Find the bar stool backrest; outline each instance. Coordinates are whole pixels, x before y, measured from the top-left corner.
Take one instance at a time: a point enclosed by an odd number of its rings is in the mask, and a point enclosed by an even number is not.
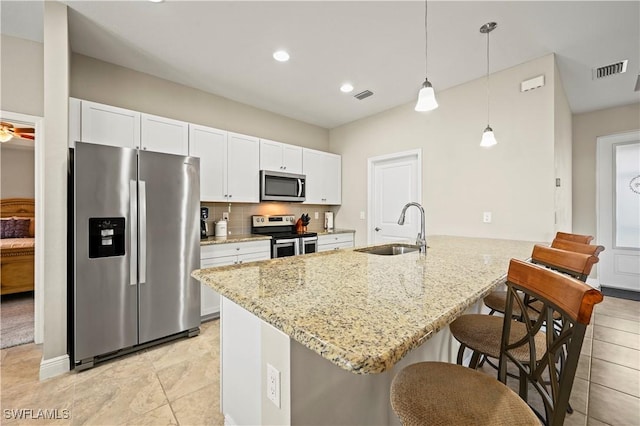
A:
[[[507,361],[514,363],[519,370],[520,382],[520,396],[527,401],[527,383],[531,384],[541,397],[545,408],[545,413],[535,412],[546,425],[559,426],[563,424],[586,330],[595,304],[600,303],[603,299],[602,294],[584,283],[569,276],[523,261],[511,259],[507,279],[507,300],[501,345],[501,355],[499,365],[499,380],[506,384]],[[527,332],[524,336],[511,336],[511,330],[513,307],[518,304],[523,314]],[[529,297],[538,299],[544,305],[538,318],[530,318],[522,298],[518,296],[519,290]],[[540,361],[536,361],[536,342],[534,337],[545,325],[546,328],[546,353]],[[517,348],[527,344],[529,355],[528,364],[518,361]],[[554,322],[554,317],[561,317],[561,329],[546,326]]]
[[[566,240],[555,238],[552,243],[551,247],[563,250],[596,256],[599,256],[600,253],[606,249],[600,245],[595,245],[579,243],[568,240]]]
[[[590,244],[591,242],[594,238],[593,236],[576,234],[560,232],[556,232],[556,239],[561,239],[580,243],[585,244]]]
[[[591,255],[568,251],[540,245],[535,245],[531,257],[532,262],[570,275],[582,281],[586,281],[594,264],[600,261],[598,257]]]

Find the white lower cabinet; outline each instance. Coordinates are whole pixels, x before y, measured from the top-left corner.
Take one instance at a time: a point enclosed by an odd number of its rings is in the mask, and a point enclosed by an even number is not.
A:
[[[225,266],[270,259],[270,254],[271,242],[267,240],[232,243],[225,243],[201,246],[201,268],[208,268],[220,266]],[[220,298],[219,294],[205,284],[201,284],[201,317],[205,319],[220,312]]]
[[[349,233],[330,234],[322,235],[318,235],[318,252],[342,249],[345,248],[350,248],[354,246],[354,234],[349,232]]]

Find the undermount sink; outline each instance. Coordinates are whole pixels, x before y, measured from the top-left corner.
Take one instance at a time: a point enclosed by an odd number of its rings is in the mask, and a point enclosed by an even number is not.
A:
[[[419,247],[415,245],[403,244],[388,244],[386,245],[357,249],[354,251],[365,253],[379,255],[383,255],[390,256],[404,254],[419,251]]]

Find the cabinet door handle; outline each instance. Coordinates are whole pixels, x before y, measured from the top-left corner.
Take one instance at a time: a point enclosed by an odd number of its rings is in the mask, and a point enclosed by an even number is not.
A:
[[[232,198],[232,197],[231,193],[228,197],[228,198]]]
[[[376,227],[373,229],[377,232],[381,231],[381,228],[377,227]]]
[[[238,261],[239,264],[242,264],[244,262],[242,261]]]

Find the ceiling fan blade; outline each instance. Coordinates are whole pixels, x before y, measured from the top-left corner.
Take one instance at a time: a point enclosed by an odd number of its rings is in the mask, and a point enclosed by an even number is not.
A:
[[[34,133],[36,129],[32,128],[12,128],[14,129],[10,129],[15,133]]]
[[[20,133],[16,134],[17,139],[18,138],[31,140],[35,140],[35,137],[33,135],[27,134],[21,134]]]

